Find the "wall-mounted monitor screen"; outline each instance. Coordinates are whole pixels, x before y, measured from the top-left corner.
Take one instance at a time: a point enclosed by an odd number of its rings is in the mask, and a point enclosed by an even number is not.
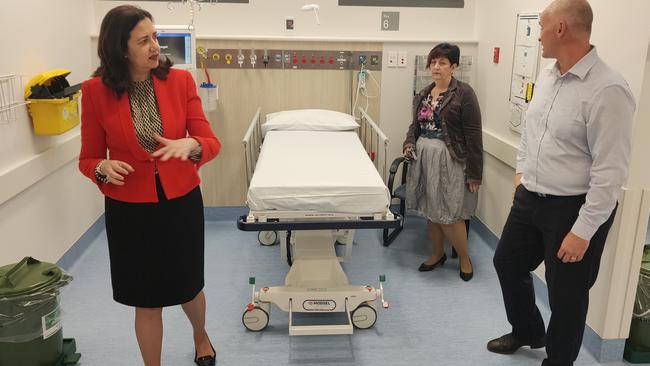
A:
[[[195,57],[196,49],[195,34],[187,25],[183,26],[179,26],[157,25],[156,28],[158,32],[158,40],[161,50],[160,49],[161,57],[166,56],[174,62],[174,66],[185,69],[192,69],[196,67],[196,62]]]

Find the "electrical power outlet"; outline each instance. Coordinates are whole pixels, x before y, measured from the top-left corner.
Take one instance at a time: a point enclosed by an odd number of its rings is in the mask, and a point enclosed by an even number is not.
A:
[[[408,56],[406,51],[399,51],[398,54],[397,62],[397,66],[403,68],[407,66],[407,58]]]

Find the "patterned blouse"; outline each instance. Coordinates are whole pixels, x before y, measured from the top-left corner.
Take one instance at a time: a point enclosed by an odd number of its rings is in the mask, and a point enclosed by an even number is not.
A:
[[[143,149],[150,153],[154,152],[158,147],[159,143],[153,138],[154,134],[163,135],[163,127],[156,98],[153,87],[153,82],[151,78],[146,80],[134,82],[130,85],[128,92],[131,112],[138,140]]]
[[[154,134],[163,135],[163,127],[158,105],[153,86],[153,81],[150,77],[148,80],[132,82],[128,91],[129,102],[137,138],[140,144],[145,151],[151,153],[157,150],[159,146],[158,141],[154,138]],[[200,161],[202,153],[201,145],[191,152],[189,158],[196,162]],[[99,166],[103,161],[96,166],[95,174],[98,181],[108,183],[107,177],[100,173]]]
[[[420,125],[420,136],[428,138],[436,138],[443,139],[443,132],[441,126],[440,113],[440,109],[448,93],[444,92],[439,94],[435,101],[430,94],[422,100],[417,115],[417,119]]]

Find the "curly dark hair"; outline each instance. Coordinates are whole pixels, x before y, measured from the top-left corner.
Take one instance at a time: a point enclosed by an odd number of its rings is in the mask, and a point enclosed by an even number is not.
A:
[[[111,9],[105,16],[102,22],[98,42],[98,54],[100,61],[100,65],[94,72],[92,76],[100,76],[104,84],[119,96],[127,91],[130,83],[130,73],[127,59],[125,57],[128,51],[128,42],[131,32],[142,19],[149,18],[153,23],[153,17],[149,12],[138,7],[130,5],[123,5]],[[173,62],[167,58],[164,60],[162,58],[157,68],[152,70],[152,74],[161,79],[166,79]]]
[[[459,63],[460,51],[458,46],[453,44],[447,43],[442,43],[435,46],[430,52],[428,56],[427,61],[426,67],[429,68],[432,60],[438,58],[447,58],[452,65],[454,64],[458,66]]]

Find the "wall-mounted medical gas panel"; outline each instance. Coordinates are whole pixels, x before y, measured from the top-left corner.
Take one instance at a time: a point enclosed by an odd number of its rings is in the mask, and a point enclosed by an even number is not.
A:
[[[301,50],[276,50],[254,49],[198,49],[197,56],[197,68],[236,69],[292,69],[335,70],[360,70],[362,64],[364,69],[381,71],[382,61],[382,51],[376,51]]]
[[[522,13],[517,15],[517,22],[515,36],[514,49],[509,101],[510,105],[510,117],[508,123],[511,130],[520,133],[525,122],[525,114],[534,92],[534,84],[537,78],[541,56],[539,38],[541,30],[539,23],[540,14],[536,13]]]

